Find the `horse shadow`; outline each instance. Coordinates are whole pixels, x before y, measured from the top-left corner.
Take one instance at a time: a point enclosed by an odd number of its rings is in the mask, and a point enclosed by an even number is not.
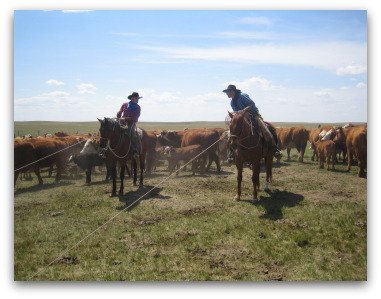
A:
[[[259,218],[269,219],[274,221],[283,218],[283,214],[282,209],[284,207],[294,207],[300,204],[300,202],[305,198],[300,194],[292,193],[285,190],[281,191],[277,189],[266,193],[270,196],[260,196],[260,199],[256,201],[248,200],[241,200],[241,201],[253,204],[256,206],[261,206],[265,209],[265,213]]]
[[[117,207],[117,210],[125,210],[129,211],[133,209],[137,206],[139,205],[140,201],[145,200],[152,198],[158,199],[162,200],[171,198],[171,196],[163,195],[160,194],[163,188],[156,187],[147,185],[140,187],[136,190],[132,190],[122,195],[118,196],[120,202],[124,203],[124,206]]]
[[[24,188],[18,189],[14,192],[14,195],[17,195],[28,192],[35,192],[43,190],[45,190],[58,187],[59,186],[66,186],[75,184],[72,182],[63,181],[60,181],[58,182],[45,183],[41,185],[39,185],[39,184]]]

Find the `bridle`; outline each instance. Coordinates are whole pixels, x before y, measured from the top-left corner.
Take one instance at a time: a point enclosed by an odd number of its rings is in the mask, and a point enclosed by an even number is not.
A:
[[[231,133],[230,138],[236,138],[237,142],[237,145],[244,149],[248,150],[253,149],[258,147],[260,143],[259,133],[257,133],[258,135],[258,139],[257,144],[256,144],[253,146],[247,146],[243,145],[241,141],[242,141],[252,136],[254,136],[253,127],[252,121],[250,117],[248,121],[243,115],[243,121],[249,126],[250,130],[250,134],[244,137],[241,137],[244,130],[244,128],[243,124],[240,132],[238,135],[232,134]]]
[[[125,155],[121,156],[115,153],[116,150],[120,145],[123,139],[124,133],[122,132],[119,133],[119,139],[117,145],[113,148],[111,148],[110,142],[110,138],[100,137],[101,142],[102,140],[106,140],[106,143],[107,145],[105,149],[110,151],[114,156],[120,159],[123,159],[127,157],[130,151],[132,140],[131,135],[132,129],[132,125],[131,127],[129,137],[129,146]],[[118,125],[120,129],[121,128],[119,123],[115,120],[113,120],[112,134],[113,133],[117,134],[115,133],[115,129],[116,125]]]

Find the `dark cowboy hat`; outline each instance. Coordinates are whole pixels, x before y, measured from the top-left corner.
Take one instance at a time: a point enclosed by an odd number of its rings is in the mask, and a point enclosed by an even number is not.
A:
[[[229,85],[228,85],[227,89],[226,89],[222,91],[226,93],[227,91],[231,91],[240,92],[240,90],[236,88],[236,86],[231,84]]]
[[[128,99],[131,99],[133,97],[137,97],[139,99],[143,97],[140,97],[138,93],[137,92],[133,92],[132,94],[128,96]]]

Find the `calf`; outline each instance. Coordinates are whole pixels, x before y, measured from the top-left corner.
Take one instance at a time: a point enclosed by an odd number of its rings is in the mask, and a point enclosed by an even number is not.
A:
[[[106,158],[99,155],[99,141],[91,139],[88,139],[79,154],[75,154],[70,157],[69,161],[73,161],[77,165],[86,172],[86,183],[89,184],[91,183],[91,177],[92,169],[96,166],[102,166],[106,164]],[[110,175],[108,167],[106,166],[107,170],[106,181],[109,179]]]
[[[331,162],[332,168],[333,170],[334,168],[335,170],[334,165],[336,161],[336,147],[335,143],[331,140],[327,140],[323,141],[319,141],[314,143],[319,161],[319,168],[324,168],[324,163],[327,163],[327,170],[329,170],[329,165]]]
[[[189,145],[191,146],[187,146],[179,148],[175,148],[171,146],[169,146],[165,147],[164,152],[164,156],[168,159],[169,163],[169,168],[171,175],[176,165],[178,165],[181,161],[188,162],[202,152],[202,146],[200,145]],[[199,157],[192,162],[192,172],[194,176],[196,170],[199,168],[199,164],[200,160]],[[178,172],[177,170],[176,174],[177,176]]]
[[[311,159],[313,162],[315,158],[315,155],[317,158],[317,155],[314,143],[315,142],[319,141],[326,133],[328,131],[334,128],[331,126],[323,126],[323,127],[319,125],[318,128],[312,129],[309,134],[310,149],[312,149],[313,153]]]
[[[220,137],[218,132],[214,130],[204,129],[195,129],[191,130],[187,130],[182,139],[181,146],[182,147],[193,145],[201,145],[202,149],[206,151],[207,155],[203,155],[203,160],[202,164],[204,168],[205,166],[207,157],[210,159],[206,168],[206,171],[208,171],[213,161],[216,163],[217,168],[217,172],[221,172],[220,162],[219,158],[216,152],[217,152],[218,145],[217,142],[219,141]]]

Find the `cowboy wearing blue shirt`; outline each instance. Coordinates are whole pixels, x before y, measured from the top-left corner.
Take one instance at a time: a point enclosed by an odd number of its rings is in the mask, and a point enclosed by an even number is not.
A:
[[[242,110],[249,106],[251,107],[251,111],[250,116],[258,125],[267,143],[271,146],[275,148],[275,152],[274,156],[278,157],[282,155],[280,151],[277,146],[277,142],[276,137],[272,135],[267,126],[263,121],[261,115],[260,117],[259,111],[255,104],[247,94],[241,92],[241,90],[237,89],[235,85],[229,85],[227,89],[223,90],[231,100],[230,104],[233,110],[233,111],[237,112]],[[228,161],[232,162],[232,156],[233,152],[231,151]]]

